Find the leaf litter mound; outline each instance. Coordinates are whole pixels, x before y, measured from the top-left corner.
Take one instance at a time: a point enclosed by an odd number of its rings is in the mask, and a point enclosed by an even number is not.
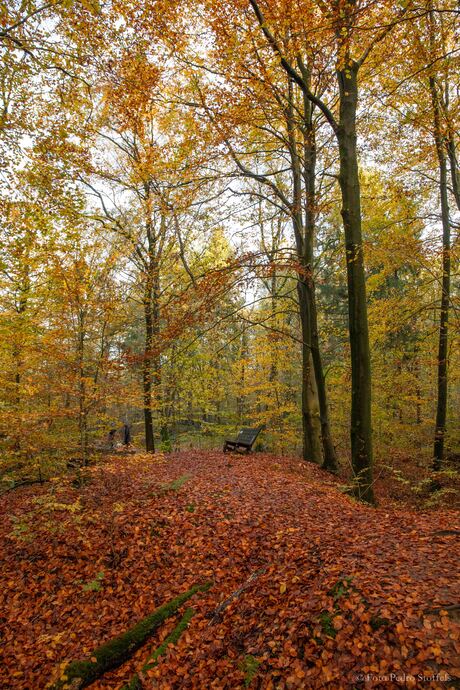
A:
[[[336,481],[313,465],[269,455],[235,456],[217,452],[189,451],[163,456],[135,455],[91,468],[77,485],[61,479],[43,487],[9,492],[0,498],[4,519],[1,524],[3,588],[0,593],[2,660],[0,667],[0,687],[33,690],[46,688],[64,662],[91,657],[92,650],[135,624],[163,603],[199,582],[214,581],[210,590],[190,600],[195,613],[186,630],[147,673],[141,673],[147,659],[179,621],[169,620],[130,660],[91,685],[94,690],[119,689],[137,672],[144,688],[319,688],[400,687],[458,688],[460,650],[458,564],[459,515],[454,511],[418,513],[363,506],[340,492]]]

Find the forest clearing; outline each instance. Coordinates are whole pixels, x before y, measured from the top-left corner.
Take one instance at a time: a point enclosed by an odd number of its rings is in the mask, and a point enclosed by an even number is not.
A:
[[[459,688],[460,380],[460,8],[457,0],[0,0],[0,655],[0,690],[274,689]]]
[[[454,688],[459,677],[458,574],[460,524],[457,513],[448,510],[418,513],[386,507],[371,509],[338,492],[339,482],[311,464],[258,453],[248,457],[216,452],[191,451],[165,457],[144,455],[113,459],[86,472],[87,479],[79,489],[62,480],[38,491],[26,487],[1,497],[2,513],[11,517],[2,521],[4,587],[1,594],[3,663],[0,672],[0,687],[45,688],[68,661],[91,658],[94,648],[130,628],[162,604],[198,583],[212,582],[209,591],[197,594],[187,603],[195,612],[185,632],[141,678],[149,688],[297,688],[400,687]],[[124,688],[181,618],[176,613],[129,660],[91,685],[95,690]]]

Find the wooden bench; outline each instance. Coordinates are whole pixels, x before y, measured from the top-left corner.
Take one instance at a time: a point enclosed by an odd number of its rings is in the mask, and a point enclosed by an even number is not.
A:
[[[247,453],[251,452],[253,446],[258,436],[263,429],[263,425],[256,428],[243,428],[238,434],[235,440],[226,440],[223,447],[223,452],[234,451],[236,452]]]

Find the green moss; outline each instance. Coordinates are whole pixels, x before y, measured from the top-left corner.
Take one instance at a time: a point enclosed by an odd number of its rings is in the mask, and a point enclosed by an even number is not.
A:
[[[191,478],[190,475],[185,474],[175,480],[166,483],[162,483],[160,486],[162,491],[166,492],[169,491],[177,491]]]
[[[166,637],[162,644],[155,650],[147,662],[141,670],[146,671],[152,668],[157,664],[159,657],[163,655],[167,650],[170,644],[176,644],[182,634],[186,629],[195,612],[193,608],[188,608],[180,621],[170,634]]]
[[[160,646],[156,648],[142,668],[143,673],[153,668],[157,665],[159,657],[166,653],[166,652],[170,644],[176,644],[182,634],[186,629],[191,619],[195,612],[193,608],[188,608],[179,622],[168,636],[164,640]],[[127,685],[123,686],[122,690],[138,690],[143,687],[138,676],[136,673],[131,679]]]
[[[142,690],[142,684],[140,680],[138,675],[136,673],[131,679],[128,684],[124,685],[121,690]]]
[[[330,637],[335,638],[336,634],[337,634],[335,628],[333,627],[333,623],[334,615],[327,611],[322,611],[319,618],[322,629],[325,634]]]
[[[328,592],[329,595],[333,596],[335,603],[342,597],[349,594],[349,592],[352,587],[353,576],[348,576],[336,582],[335,584]]]
[[[57,681],[49,687],[49,690],[64,690],[68,688],[79,690],[88,686],[107,671],[119,666],[131,656],[148,638],[159,625],[174,614],[181,605],[199,591],[207,591],[213,583],[209,582],[201,585],[196,585],[162,606],[124,633],[106,643],[94,651],[91,656],[97,661],[77,661],[69,663]]]
[[[89,582],[82,585],[83,591],[100,591],[102,587],[102,581],[105,577],[105,573],[101,570],[97,575],[95,579]]]
[[[248,688],[257,674],[258,668],[260,665],[260,661],[252,655],[246,655],[240,665],[240,669],[244,672],[244,684],[246,688]]]

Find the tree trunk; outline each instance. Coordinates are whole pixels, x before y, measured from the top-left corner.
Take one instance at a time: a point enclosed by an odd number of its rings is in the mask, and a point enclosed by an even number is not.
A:
[[[446,429],[448,387],[448,325],[450,294],[450,225],[447,180],[447,162],[443,136],[441,131],[440,108],[436,83],[434,77],[429,79],[434,118],[434,137],[439,166],[439,186],[443,234],[442,259],[442,286],[438,349],[437,396],[437,403],[433,457],[433,471],[440,471],[444,457],[444,442]]]
[[[416,424],[420,425],[422,421],[422,410],[421,405],[422,393],[420,379],[421,374],[420,367],[420,361],[417,354],[415,359],[414,366],[414,371],[416,382],[416,391],[415,389],[417,399],[416,408]]]
[[[22,355],[21,336],[24,325],[23,321],[28,305],[28,298],[30,287],[29,269],[27,263],[24,270],[24,276],[20,288],[19,302],[17,311],[18,319],[18,330],[13,339],[13,347],[12,354],[15,365],[14,385],[14,405],[17,415],[17,419],[19,423],[21,405],[22,363]],[[15,430],[14,451],[21,451],[21,434],[20,425],[17,425]]]
[[[161,450],[168,451],[171,449],[171,444],[164,399],[163,392],[161,361],[159,346],[160,324],[160,285],[158,267],[153,264],[152,269],[152,340],[153,388],[155,395],[155,402],[158,416],[157,423],[159,429],[161,444]]]
[[[455,143],[453,134],[450,133],[448,141],[448,154],[450,163],[450,167],[452,188],[453,193],[457,206],[459,212],[460,210],[460,184],[458,163],[456,153]]]
[[[352,388],[351,395],[351,444],[352,464],[357,496],[361,499],[373,503],[373,465],[371,411],[371,371],[364,262],[362,240],[360,186],[358,168],[356,133],[356,113],[358,97],[357,64],[353,63],[337,71],[340,96],[340,111],[337,135],[340,159],[340,171],[339,180],[342,198],[342,213],[345,237],[348,296],[349,328]]]
[[[338,463],[336,451],[333,442],[329,419],[328,403],[326,385],[322,362],[318,333],[317,321],[316,302],[314,288],[312,286],[311,297],[311,304],[310,308],[312,327],[311,346],[311,350],[318,394],[319,407],[323,453],[323,461],[322,468],[334,473],[338,472]]]
[[[313,277],[314,242],[316,234],[317,199],[316,186],[316,140],[313,119],[313,106],[304,92],[303,97],[304,131],[303,140],[304,159],[303,164],[303,173],[305,192],[305,215],[304,256],[307,266],[308,274],[306,282],[309,302],[309,307],[311,338],[311,351],[318,396],[323,454],[323,468],[332,472],[336,472],[338,468],[338,463],[330,426],[326,384],[323,370],[318,331],[315,283]],[[309,76],[305,67],[302,75],[309,85]]]
[[[85,316],[84,312],[81,308],[78,313],[78,342],[77,347],[79,382],[79,406],[78,427],[81,453],[84,465],[87,466],[87,448],[88,442],[87,421],[86,398],[86,386],[84,361],[85,337]]]
[[[246,412],[245,395],[244,391],[246,383],[246,379],[245,360],[247,356],[248,346],[248,342],[246,330],[243,330],[241,336],[241,352],[240,356],[241,360],[241,364],[239,382],[237,398],[236,402],[237,406],[237,412],[239,425],[242,426],[246,419]]]
[[[302,175],[301,162],[298,150],[298,141],[294,111],[294,93],[293,84],[289,80],[288,101],[286,112],[286,118],[289,141],[289,148],[293,186],[293,199],[291,213],[297,253],[297,257],[301,265],[297,278],[297,289],[302,336],[302,423],[303,459],[318,464],[322,463],[321,429],[319,413],[318,393],[312,355],[312,328],[310,308],[312,299],[310,285],[311,287],[312,254],[313,240],[312,236],[308,237],[302,213]]]
[[[312,340],[310,310],[310,300],[306,281],[298,278],[297,287],[302,333],[302,413],[303,459],[314,463],[321,464],[322,460],[320,415],[318,399],[318,393],[313,363],[311,344]]]
[[[271,295],[271,306],[272,322],[275,327],[275,315],[277,307],[276,303],[277,299],[277,275],[276,270],[274,270],[271,279],[270,291]],[[270,361],[269,382],[274,385],[277,379],[278,374],[277,359],[277,355],[273,347],[270,347]]]
[[[146,451],[150,453],[155,452],[152,406],[152,357],[154,338],[154,333],[152,307],[152,284],[148,276],[144,296],[145,343],[143,363],[143,393],[144,413],[145,439]]]

